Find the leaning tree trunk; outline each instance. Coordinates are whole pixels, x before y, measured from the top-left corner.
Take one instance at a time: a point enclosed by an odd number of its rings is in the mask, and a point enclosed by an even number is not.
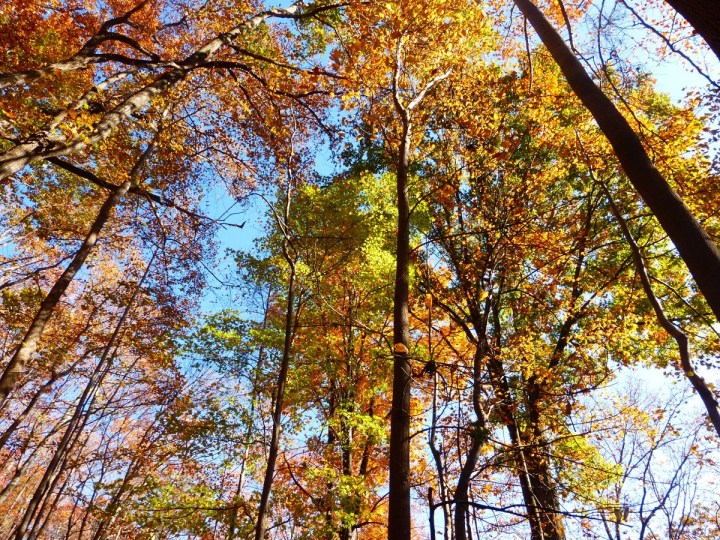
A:
[[[712,389],[701,376],[696,373],[690,356],[688,336],[668,318],[660,301],[654,293],[650,277],[648,273],[642,253],[618,207],[615,203],[607,186],[603,182],[601,185],[608,199],[612,211],[630,247],[637,273],[644,291],[656,315],[656,319],[660,325],[677,343],[680,356],[680,363],[682,370],[702,400],[715,431],[720,437],[720,405]]]
[[[720,60],[720,2],[717,0],[666,0],[666,2],[682,15],[690,24],[703,38]]]
[[[593,116],[612,146],[628,178],[655,216],[678,250],[698,286],[718,320],[720,320],[720,254],[717,247],[677,194],[653,164],[638,136],[612,102],[593,81],[577,58],[535,4],[530,0],[513,0],[534,28],[563,73],[574,92]],[[701,2],[684,2],[696,4]]]
[[[139,175],[149,156],[153,152],[155,145],[154,139],[138,158],[130,171],[126,180],[120,186],[112,186],[110,194],[102,205],[85,239],[69,264],[42,301],[23,339],[0,377],[0,406],[4,403],[8,395],[14,388],[27,363],[36,352],[41,342],[41,336],[53,312],[78,272],[97,243],[99,236],[109,219],[113,209],[139,179]]]
[[[127,305],[114,328],[113,332],[77,403],[64,433],[57,445],[42,477],[27,505],[21,521],[13,532],[14,540],[26,540],[33,537],[32,532],[39,524],[48,501],[47,498],[57,483],[66,466],[70,452],[75,448],[80,436],[83,432],[93,411],[93,406],[97,397],[97,392],[110,370],[119,346],[120,333],[155,260],[156,252],[151,258],[144,273],[135,287]]]
[[[130,177],[110,194],[102,206],[84,241],[69,264],[42,301],[22,341],[0,377],[0,404],[4,403],[8,395],[14,388],[26,365],[38,349],[42,334],[53,312],[77,273],[81,269],[90,253],[98,241],[99,235],[109,218],[111,211],[117,203],[128,191],[134,178]]]

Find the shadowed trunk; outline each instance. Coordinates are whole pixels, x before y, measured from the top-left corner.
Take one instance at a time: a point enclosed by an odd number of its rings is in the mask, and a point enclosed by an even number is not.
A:
[[[720,60],[720,2],[717,0],[666,0],[666,2],[682,15],[690,24],[703,38]]]
[[[408,357],[409,347],[409,318],[408,311],[410,254],[409,247],[409,219],[410,213],[407,182],[408,177],[411,125],[405,118],[400,145],[396,178],[397,186],[397,206],[398,216],[393,338],[394,345],[393,368],[393,386],[391,422],[389,476],[389,515],[388,540],[410,540],[411,519],[409,474],[410,470],[410,399],[412,376],[410,361]]]
[[[720,315],[720,253],[709,236],[651,161],[638,136],[612,102],[593,81],[575,55],[533,2],[529,0],[513,0],[532,25],[562,71],[574,92],[591,113],[612,146],[628,178],[657,219],[676,247],[702,293],[719,321]],[[697,4],[701,2],[686,2]]]

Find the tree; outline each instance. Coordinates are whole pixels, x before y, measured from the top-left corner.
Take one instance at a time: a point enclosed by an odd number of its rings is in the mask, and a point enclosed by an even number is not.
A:
[[[716,4],[712,2],[700,0],[667,0],[667,3],[679,12],[693,27],[703,38],[720,60],[720,25],[717,24],[720,19],[720,10]]]
[[[639,138],[612,102],[595,84],[585,71],[581,63],[536,6],[530,0],[517,0],[515,3],[535,29],[575,93],[592,114],[603,132],[610,142],[626,174],[677,248],[716,317],[720,320],[720,285],[714,277],[720,273],[720,253],[712,240],[669,184],[652,163]]]
[[[715,237],[718,233],[713,92],[689,94],[681,105],[656,92],[651,74],[624,50],[640,31],[686,59],[713,84],[713,70],[701,64],[691,25],[653,22],[654,9],[675,9],[659,1],[637,9],[630,3],[529,2],[315,2],[276,9],[257,2],[130,0],[11,2],[0,11],[0,171],[0,345],[4,374],[0,379],[0,534],[10,538],[234,538],[411,539],[442,533],[445,539],[528,537],[534,540],[623,536],[714,537],[717,518],[711,491],[693,490],[692,482],[711,483],[716,438],[674,401],[647,405],[617,383],[648,368],[667,384],[688,380],[698,392],[716,429],[720,413],[707,368],[718,367]],[[527,21],[537,28],[542,44],[529,33]],[[628,32],[620,16],[640,25]],[[554,30],[565,25],[566,41]]]

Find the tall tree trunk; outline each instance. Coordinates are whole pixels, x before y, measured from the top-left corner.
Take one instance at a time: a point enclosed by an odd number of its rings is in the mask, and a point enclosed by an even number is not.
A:
[[[391,411],[390,455],[389,468],[389,513],[388,540],[410,540],[411,518],[409,473],[410,475],[410,400],[412,375],[409,357],[409,314],[408,310],[410,253],[409,244],[409,220],[410,212],[407,181],[408,177],[411,134],[411,124],[406,116],[403,122],[396,176],[398,221],[397,230],[396,272],[394,287],[394,299],[393,340],[394,344],[393,369],[393,389]]]
[[[482,446],[487,440],[486,416],[481,401],[482,397],[480,388],[484,356],[485,356],[486,347],[482,341],[475,351],[473,363],[473,406],[476,418],[474,423],[471,427],[471,445],[465,456],[465,462],[458,479],[455,491],[455,514],[454,518],[455,540],[468,540],[468,532],[466,526],[469,510],[469,495],[470,481],[475,470]]]
[[[119,319],[107,344],[76,405],[71,419],[48,464],[44,474],[31,498],[20,522],[13,532],[14,540],[25,540],[38,525],[38,521],[42,516],[42,510],[47,502],[46,497],[51,492],[62,474],[70,452],[76,445],[92,413],[98,389],[102,384],[111,366],[118,347],[118,337],[154,261],[156,254],[153,254],[142,277],[136,285],[126,307]]]
[[[551,480],[551,474],[548,461],[544,459],[539,453],[526,450],[526,443],[521,436],[521,431],[515,420],[515,412],[516,404],[511,394],[502,363],[491,355],[488,366],[492,385],[500,401],[497,405],[497,409],[510,437],[511,446],[510,450],[514,456],[516,471],[527,512],[527,518],[529,523],[531,540],[565,540],[563,529],[556,521],[560,515],[556,513],[557,505],[548,503],[554,500],[545,493],[546,487],[554,491],[554,483],[543,484]]]
[[[432,374],[433,378],[432,409],[429,437],[428,441],[435,465],[438,479],[438,493],[443,514],[443,540],[452,540],[452,529],[449,525],[451,522],[451,511],[448,501],[448,490],[445,478],[445,469],[442,452],[436,443],[437,433],[437,420],[438,382],[439,376],[436,369]],[[435,510],[434,503],[432,499],[432,488],[430,487],[428,493],[428,499],[430,510],[430,521],[431,529],[435,528],[435,519],[434,514]],[[430,348],[431,353],[430,356],[432,362],[432,349]]]
[[[111,193],[102,205],[85,239],[69,264],[43,300],[25,336],[0,377],[0,407],[4,403],[8,395],[14,388],[27,363],[32,357],[39,346],[42,334],[53,312],[77,273],[81,269],[90,253],[97,243],[100,233],[109,219],[112,210],[138,180],[142,169],[155,146],[154,138],[138,158],[129,172],[126,181],[117,187],[113,186]]]
[[[289,366],[292,338],[295,268],[292,263],[288,287],[288,292],[285,327],[285,334],[283,351],[275,396],[271,440],[258,513],[255,535],[255,540],[264,540],[267,524],[267,512],[270,494],[273,482],[276,463],[279,452],[279,445],[281,430],[282,410]]]
[[[638,136],[612,102],[593,81],[561,37],[531,0],[513,0],[532,25],[562,71],[574,92],[593,116],[612,146],[628,178],[655,216],[678,250],[698,286],[718,320],[720,320],[720,253],[706,232],[653,164]],[[701,2],[683,2],[699,4]]]
[[[341,444],[342,466],[343,475],[347,477],[353,476],[353,454],[352,449],[353,433],[352,426],[348,426],[346,422],[341,421]],[[343,522],[338,532],[339,540],[352,540],[353,536],[353,529],[351,524]],[[358,510],[353,502],[355,498],[349,498],[351,506],[349,509],[346,505],[343,509],[347,514],[351,514],[357,516]]]
[[[533,500],[541,519],[534,526],[534,537],[546,540],[566,540],[565,532],[557,489],[548,453],[546,449],[550,447],[543,435],[543,426],[540,411],[540,400],[534,400],[527,403],[528,425],[529,435],[522,441],[527,448],[525,455],[525,464],[531,487]]]
[[[549,461],[537,452],[527,448],[527,442],[523,439],[520,427],[515,419],[515,410],[518,405],[511,391],[502,362],[492,350],[489,355],[487,365],[491,383],[496,394],[500,401],[497,406],[502,421],[508,431],[514,456],[516,471],[527,511],[531,540],[561,540],[565,539],[557,497]],[[501,323],[498,305],[493,304],[492,309],[493,324],[495,333],[495,349],[500,350],[500,333]],[[539,416],[537,428],[541,429]]]
[[[720,3],[716,0],[665,0],[670,5],[684,17],[696,31],[700,34],[720,60]]]
[[[247,459],[248,459],[252,436],[253,422],[255,415],[256,401],[259,393],[258,384],[258,379],[265,357],[265,348],[262,344],[259,348],[257,360],[253,373],[253,379],[250,400],[251,404],[246,427],[244,441],[245,447],[243,453],[244,454],[234,499],[232,501],[232,506],[228,529],[227,540],[235,540],[238,524],[238,516],[240,508],[240,501],[244,484]],[[270,288],[267,296],[263,318],[262,327],[262,331],[267,328],[269,308],[272,291]]]
[[[283,255],[289,267],[287,306],[285,315],[284,342],[280,370],[278,374],[277,386],[275,390],[275,400],[273,412],[271,440],[255,530],[255,540],[263,540],[267,527],[267,513],[270,495],[273,483],[276,463],[279,451],[283,402],[289,368],[291,349],[293,340],[296,266],[294,258],[290,256],[289,250],[292,246],[289,234],[289,217],[292,188],[292,180],[289,176],[286,195],[287,199],[285,209],[284,222],[278,224],[284,236],[283,243]],[[288,172],[290,169],[290,163],[288,163]]]
[[[42,301],[25,336],[0,377],[0,404],[4,403],[8,395],[14,388],[26,365],[38,348],[42,334],[54,310],[77,273],[83,265],[91,251],[97,243],[101,231],[109,219],[112,210],[120,199],[127,193],[133,181],[132,175],[113,191],[104,202],[84,241],[69,264]]]
[[[399,85],[401,67],[402,38],[397,41],[395,65],[393,76],[393,97],[394,107],[399,117],[401,127],[397,158],[396,183],[397,228],[396,247],[396,270],[394,286],[393,321],[393,391],[391,407],[391,431],[390,435],[388,540],[411,540],[411,516],[409,475],[410,471],[410,405],[412,373],[409,357],[409,344],[410,340],[409,325],[410,210],[408,188],[408,181],[412,135],[412,118],[415,108],[420,105],[429,91],[437,84],[449,76],[450,72],[443,73],[428,82],[409,104],[402,104]]]

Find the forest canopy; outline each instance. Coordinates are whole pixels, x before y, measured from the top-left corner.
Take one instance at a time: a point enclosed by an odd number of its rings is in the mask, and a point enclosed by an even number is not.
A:
[[[716,387],[720,365],[720,120],[720,5],[713,0],[471,0],[263,2],[255,0],[5,0],[0,12],[0,536],[11,539],[327,539],[642,539],[708,540],[720,537],[720,409]]]

